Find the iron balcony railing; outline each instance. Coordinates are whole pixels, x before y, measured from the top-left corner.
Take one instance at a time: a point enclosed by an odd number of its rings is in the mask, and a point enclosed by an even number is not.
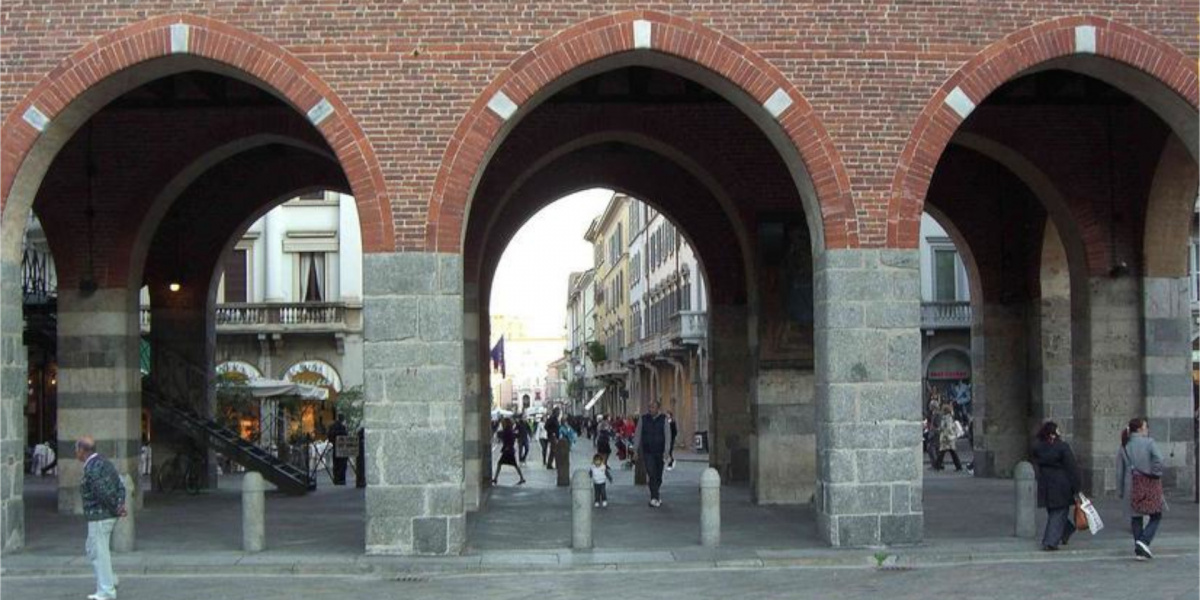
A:
[[[677,333],[677,337],[683,344],[702,344],[706,337],[708,325],[706,312],[700,311],[681,311],[672,317],[672,322],[679,325],[673,328]]]
[[[22,257],[22,290],[24,304],[44,304],[56,298],[57,292],[57,283],[53,263],[48,254],[40,252],[34,248],[25,247]]]
[[[921,306],[921,329],[947,329],[970,328],[972,321],[972,311],[970,302],[923,302]]]

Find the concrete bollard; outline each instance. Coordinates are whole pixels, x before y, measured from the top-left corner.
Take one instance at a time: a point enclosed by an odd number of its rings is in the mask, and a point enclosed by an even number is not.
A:
[[[262,475],[256,472],[250,471],[243,477],[242,490],[242,508],[243,548],[244,552],[259,552],[265,550],[265,487]]]
[[[568,487],[571,483],[570,458],[571,443],[565,439],[558,439],[554,450],[555,454],[555,461],[557,472],[557,487]]]
[[[137,507],[136,500],[138,496],[134,480],[130,475],[124,474],[119,477],[125,489],[125,505],[127,513],[125,517],[118,519],[112,535],[112,550],[119,552],[131,552],[135,550],[136,530],[136,517]]]
[[[720,497],[721,479],[717,470],[710,467],[703,472],[700,485],[701,505],[701,544],[705,547],[716,547],[720,545],[721,530]]]
[[[589,472],[581,469],[576,471],[572,476],[571,481],[572,509],[572,548],[577,550],[593,548],[592,529],[593,491]]]
[[[1037,538],[1036,518],[1037,500],[1037,484],[1033,467],[1028,461],[1021,461],[1016,465],[1013,476],[1015,495],[1015,536],[1021,538]]]

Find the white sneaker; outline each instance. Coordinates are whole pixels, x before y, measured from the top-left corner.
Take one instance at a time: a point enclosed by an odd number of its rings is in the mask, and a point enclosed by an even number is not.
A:
[[[593,507],[599,507],[601,506],[600,502],[594,502]]]
[[[1141,550],[1141,556],[1147,559],[1153,559],[1153,555],[1148,545],[1141,541],[1135,541],[1136,546],[1135,550]]]
[[[607,507],[607,501],[603,501],[600,503],[601,507]]]

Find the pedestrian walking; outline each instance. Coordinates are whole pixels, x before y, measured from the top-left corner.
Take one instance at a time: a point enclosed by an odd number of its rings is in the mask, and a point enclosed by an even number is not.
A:
[[[348,435],[348,430],[344,421],[344,416],[339,414],[336,417],[335,423],[331,425],[327,431],[327,438],[333,451],[333,470],[332,477],[334,485],[343,486],[346,482],[346,474],[348,463],[348,457],[344,457],[340,456],[337,450],[337,443],[338,439]]]
[[[119,581],[112,568],[110,543],[112,533],[118,518],[126,516],[125,497],[125,488],[113,464],[95,451],[95,442],[92,437],[84,436],[75,443],[75,458],[84,465],[80,486],[84,515],[88,524],[88,534],[86,542],[86,553],[92,564],[96,580],[96,592],[88,596],[88,600],[115,600]]]
[[[673,470],[675,465],[675,461],[673,453],[678,433],[678,429],[672,412],[668,411],[666,414],[668,420],[670,432],[667,455],[666,464],[667,470]]]
[[[547,443],[549,450],[546,454],[546,460],[545,464],[547,469],[554,469],[555,461],[555,453],[560,431],[560,425],[559,410],[555,408],[546,422],[545,428],[547,436]]]
[[[543,417],[539,417],[537,421],[536,427],[534,435],[540,445],[542,457],[542,463],[547,465],[548,453],[548,449],[549,441],[545,421]]]
[[[517,436],[511,419],[505,418],[501,423],[500,429],[497,434],[501,445],[500,457],[491,483],[496,486],[502,465],[511,465],[517,472],[520,479],[518,485],[524,484],[526,482],[517,460]]]
[[[612,452],[612,442],[613,434],[612,429],[607,421],[601,421],[599,425],[595,443],[598,455],[602,457],[604,463],[607,467],[609,457]]]
[[[957,439],[962,433],[961,425],[954,419],[951,406],[943,406],[939,429],[939,444],[935,470],[944,470],[944,462],[945,454],[950,453],[957,471],[962,472],[962,465],[956,450]]]
[[[1062,439],[1057,423],[1047,421],[1039,431],[1032,452],[1033,463],[1038,467],[1038,501],[1047,510],[1047,521],[1042,540],[1042,550],[1054,551],[1067,544],[1075,528],[1069,517],[1070,508],[1080,490],[1080,479],[1076,462],[1069,444]]]
[[[1150,547],[1157,532],[1166,504],[1163,495],[1161,479],[1163,472],[1163,458],[1153,439],[1149,435],[1149,422],[1142,417],[1129,420],[1128,426],[1121,434],[1121,447],[1117,455],[1118,479],[1118,492],[1120,497],[1126,500],[1124,509],[1131,522],[1135,557],[1140,561],[1154,558]],[[1148,517],[1149,523],[1145,524],[1144,517]]]
[[[516,431],[518,440],[519,454],[519,462],[525,465],[529,451],[531,432],[528,419],[522,414],[517,417]]]
[[[594,455],[590,473],[593,482],[594,494],[594,507],[607,507],[607,502],[606,485],[613,480],[611,473],[601,454],[598,453]]]
[[[649,506],[656,508],[662,505],[660,494],[664,465],[664,459],[670,439],[670,425],[666,415],[660,412],[660,402],[652,399],[649,404],[649,411],[640,417],[634,435],[634,445],[647,473],[651,498]]]

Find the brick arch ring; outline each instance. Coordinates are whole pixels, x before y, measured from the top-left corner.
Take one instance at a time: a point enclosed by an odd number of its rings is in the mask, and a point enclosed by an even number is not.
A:
[[[916,248],[918,240],[921,211],[938,161],[954,134],[973,109],[998,87],[1032,67],[1057,59],[1094,56],[1106,58],[1149,76],[1175,95],[1193,111],[1200,107],[1200,92],[1196,62],[1177,49],[1148,33],[1123,24],[1093,16],[1076,16],[1047,21],[1015,32],[989,46],[958,69],[933,96],[918,117],[897,165],[888,206],[887,243],[889,247]]]
[[[459,253],[463,242],[465,220],[474,184],[488,156],[502,141],[506,123],[564,75],[588,63],[628,52],[653,51],[687,61],[715,74],[741,90],[780,126],[810,176],[813,195],[819,208],[825,249],[855,247],[859,244],[857,213],[850,193],[850,180],[832,140],[811,105],[778,69],[745,45],[720,32],[675,16],[653,11],[628,11],[585,21],[546,39],[514,61],[486,88],[464,116],[447,147],[429,200],[424,244],[427,251]]]
[[[365,252],[383,252],[395,249],[394,223],[382,171],[361,127],[357,124],[346,105],[310,67],[280,46],[261,37],[213,19],[191,15],[167,15],[132,24],[93,41],[69,56],[37,83],[0,125],[3,143],[0,158],[0,211],[8,206],[21,167],[39,139],[70,104],[98,84],[118,72],[152,60],[175,55],[191,55],[233,68],[281,97],[306,116],[331,147],[351,186],[361,218],[363,247]]]

